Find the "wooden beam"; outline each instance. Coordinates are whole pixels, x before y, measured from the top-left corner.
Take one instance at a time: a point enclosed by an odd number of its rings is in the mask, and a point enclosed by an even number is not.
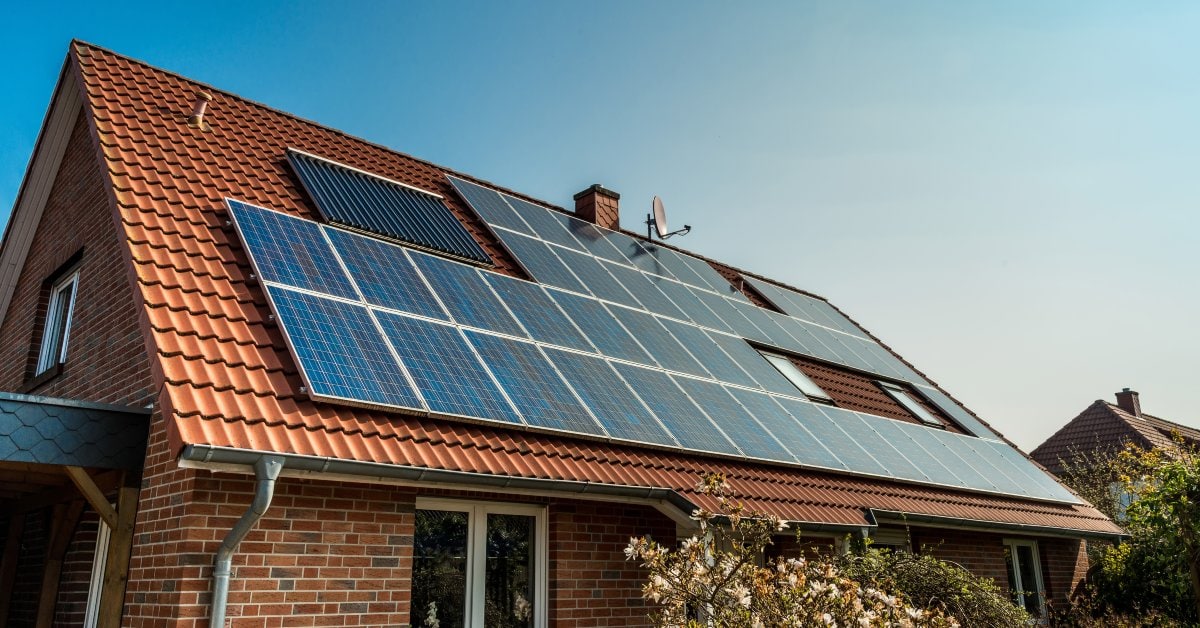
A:
[[[41,589],[38,600],[38,608],[35,628],[51,628],[55,613],[63,560],[73,534],[84,509],[85,503],[82,499],[53,507],[53,517],[49,523],[49,535]]]
[[[62,485],[45,489],[39,492],[22,497],[15,501],[0,505],[0,514],[17,515],[78,498],[74,491],[64,490],[68,481],[65,474],[58,476],[63,480]],[[101,473],[93,477],[93,481],[104,494],[114,489],[119,485],[123,472],[118,470],[114,470]]]
[[[0,557],[0,628],[6,628],[8,623],[8,617],[18,564],[20,546],[25,520],[25,514],[14,514],[9,517],[8,528],[3,553]]]
[[[81,467],[73,466],[65,467],[67,474],[88,502],[108,527],[116,529],[118,523],[117,511],[112,506],[101,490],[92,479],[91,475]]]
[[[134,527],[138,502],[139,489],[135,486],[124,486],[119,489],[117,510],[118,524],[113,528],[109,539],[108,550],[98,612],[97,628],[118,628],[121,623],[131,550],[134,536]]]

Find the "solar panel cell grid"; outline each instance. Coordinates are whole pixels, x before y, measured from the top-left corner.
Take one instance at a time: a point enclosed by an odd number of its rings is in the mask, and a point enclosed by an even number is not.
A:
[[[847,470],[848,465],[841,460],[811,431],[806,427],[818,421],[827,422],[828,418],[812,403],[784,397],[772,396],[773,400],[787,411],[796,426],[792,431],[781,427],[778,436],[796,455],[798,461],[803,464],[833,469]]]
[[[615,247],[603,231],[590,223],[577,219],[566,217],[566,226],[570,232],[586,251],[598,258],[625,265],[631,265],[630,260]]]
[[[499,192],[453,177],[449,177],[450,182],[459,193],[484,221],[489,224],[502,227],[527,234],[532,234],[532,230],[528,226],[504,200]]]
[[[633,392],[604,359],[596,357],[548,348],[547,353],[552,361],[572,384],[579,395],[596,416],[609,434],[616,438],[641,442],[675,446],[679,445],[662,427],[646,407],[634,396]]]
[[[466,335],[519,410],[529,425],[577,433],[608,436],[572,393],[566,383],[534,344],[467,330]]]
[[[747,456],[764,459],[792,461],[794,457],[733,398],[725,387],[717,383],[672,375],[673,380],[721,427],[732,441],[736,443]]]
[[[670,335],[666,331],[657,321],[655,317],[645,312],[613,306],[608,306],[609,311],[642,345],[657,364],[667,369],[704,377],[711,376],[708,372],[687,350],[680,342]]]
[[[492,273],[484,273],[485,279],[534,340],[542,342],[590,352],[595,352],[594,348],[539,285],[521,280]]]
[[[730,454],[741,454],[737,448],[683,392],[665,372],[622,363],[611,364],[658,417],[683,447],[694,450]]]
[[[447,315],[421,278],[402,247],[365,236],[350,233],[340,229],[323,228],[337,251],[363,297],[370,304],[438,319],[447,320]]]
[[[566,224],[567,217],[552,210],[546,209],[510,195],[503,195],[505,200],[531,227],[534,234],[545,241],[581,251],[582,246],[570,233]]]
[[[711,332],[707,335],[728,354],[741,367],[752,377],[758,387],[770,392],[793,396],[801,396],[801,392],[789,381],[754,348],[741,338]]]
[[[453,326],[377,311],[376,316],[387,337],[414,379],[431,412],[483,418],[513,423],[521,421],[458,330]]]
[[[498,231],[501,241],[513,253],[517,260],[530,276],[540,283],[586,294],[589,292],[553,251],[551,247],[539,240],[504,231]]]
[[[600,302],[593,299],[550,289],[548,293],[591,342],[603,355],[645,364],[653,364],[654,362],[628,332],[617,321]]]
[[[267,286],[268,294],[313,396],[338,399],[344,399],[397,407],[421,409],[422,404],[365,307],[274,286]]]
[[[682,345],[711,373],[714,378],[722,381],[749,387],[757,387],[757,382],[739,366],[737,362],[725,353],[704,330],[688,324],[660,318],[658,322]]]
[[[578,276],[588,292],[594,295],[598,298],[632,307],[641,307],[641,305],[608,271],[605,264],[592,256],[557,247],[556,252],[568,268]]]
[[[687,320],[687,315],[682,311],[648,279],[648,275],[629,267],[605,262],[600,263],[621,283],[624,288],[638,300],[643,308],[653,313],[680,319]]]
[[[838,425],[847,420],[844,415],[850,415],[851,419],[857,419],[850,412],[836,408],[812,405],[819,413],[808,413],[798,418],[804,427],[810,431],[819,441],[850,469],[858,472],[890,477],[890,472],[884,467],[865,449],[864,445],[870,446],[875,443],[860,443]]]
[[[261,279],[346,298],[357,300],[357,295],[329,245],[322,236],[319,226],[315,223],[233,200],[227,200],[228,207]]]
[[[411,257],[422,274],[437,293],[455,321],[464,325],[519,336],[526,336],[523,330],[494,295],[478,271],[472,267],[412,251]]]
[[[691,321],[701,326],[723,331],[728,331],[728,327],[723,320],[714,313],[701,301],[696,297],[686,285],[672,280],[654,275],[647,275],[651,282],[673,302],[685,315],[682,319]]]

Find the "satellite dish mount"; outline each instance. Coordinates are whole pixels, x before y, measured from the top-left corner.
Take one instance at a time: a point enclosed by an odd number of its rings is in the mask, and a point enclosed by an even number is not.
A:
[[[665,209],[661,200],[658,196],[654,196],[652,202],[652,209],[651,213],[647,215],[646,226],[647,224],[647,238],[652,240],[655,232],[661,240],[665,240],[675,235],[685,235],[691,231],[690,225],[686,225],[681,229],[674,231],[669,231]]]

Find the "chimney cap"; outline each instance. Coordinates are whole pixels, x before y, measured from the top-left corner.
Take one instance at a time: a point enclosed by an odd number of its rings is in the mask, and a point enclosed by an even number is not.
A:
[[[615,200],[619,200],[620,196],[617,192],[611,190],[598,183],[596,183],[574,195],[573,199],[577,201],[586,196],[595,193],[611,198]]]

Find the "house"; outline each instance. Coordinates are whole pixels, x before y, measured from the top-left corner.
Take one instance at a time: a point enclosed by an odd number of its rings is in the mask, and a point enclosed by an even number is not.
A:
[[[1084,542],[1121,532],[923,374],[822,298],[620,228],[620,196],[598,185],[581,191],[570,211],[301,119],[86,43],[73,41],[0,250],[0,365],[1,453],[4,546],[0,575],[0,624],[129,626],[446,625],[566,626],[645,625],[641,569],[621,555],[632,535],[671,540],[692,530],[692,509],[715,504],[694,488],[704,472],[721,472],[750,507],[779,514],[804,534],[780,537],[775,552],[831,550],[850,534],[937,555],[1010,586],[1034,612],[1068,595],[1087,569]],[[93,454],[132,449],[140,458]]]
[[[1116,404],[1100,400],[1095,401],[1030,453],[1031,457],[1053,473],[1060,474],[1064,472],[1064,462],[1070,463],[1075,455],[1096,452],[1116,452],[1130,444],[1146,449],[1160,448],[1171,449],[1178,446],[1177,438],[1192,446],[1200,446],[1200,430],[1153,416],[1142,411],[1139,393],[1128,388],[1116,393]]]

